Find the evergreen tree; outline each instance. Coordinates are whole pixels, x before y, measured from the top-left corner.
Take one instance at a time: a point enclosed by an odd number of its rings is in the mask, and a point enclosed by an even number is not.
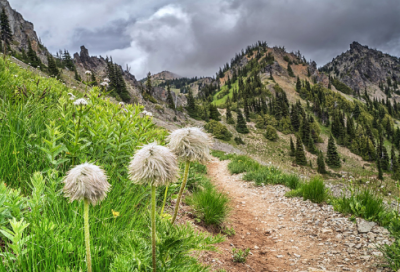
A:
[[[308,146],[308,151],[313,154],[317,154],[318,152],[318,150],[315,145],[314,140],[311,136],[311,134],[309,135]]]
[[[301,82],[298,76],[297,78],[296,87],[296,91],[299,92],[300,92],[301,88]]]
[[[380,160],[378,160],[377,163],[378,173],[378,177],[376,177],[380,180],[383,180],[383,172],[381,166]]]
[[[98,84],[98,83],[95,76],[93,72],[92,72],[91,76],[91,80],[90,85],[93,86],[97,86]]]
[[[290,77],[295,77],[295,74],[293,72],[292,67],[291,69],[290,63],[288,63],[287,70]]]
[[[189,116],[196,119],[197,118],[198,118],[197,108],[195,102],[195,100],[192,93],[191,88],[189,88],[188,96],[187,101],[187,105],[186,109],[188,112]]]
[[[112,60],[113,59],[109,60],[106,57],[107,69],[107,74],[110,81],[109,83],[108,90],[110,90],[112,95],[116,97],[121,99],[122,101],[126,103],[130,101],[130,95],[127,89],[127,87],[124,79],[123,76],[121,67],[117,64],[114,64]],[[154,101],[149,100],[153,103]]]
[[[296,150],[291,136],[290,139],[290,151],[289,155],[291,156],[295,156],[296,154]]]
[[[244,134],[249,133],[246,122],[244,118],[240,109],[238,108],[237,112],[237,116],[236,129],[238,132]]]
[[[298,137],[296,143],[296,164],[301,165],[307,165],[307,161],[305,155],[302,141],[300,137]]]
[[[232,116],[231,109],[230,111],[230,107],[228,104],[226,112],[226,122],[229,124],[235,124],[234,120]]]
[[[217,106],[216,106],[211,103],[210,102],[209,109],[209,113],[210,111],[209,118],[214,120],[216,121],[220,121],[220,117],[219,119],[220,114],[217,108]]]
[[[0,16],[0,28],[1,32],[0,35],[1,39],[3,42],[3,48],[4,58],[7,52],[6,47],[9,46],[11,41],[12,41],[12,34],[11,29],[9,24],[9,20],[4,8],[3,6]]]
[[[62,61],[66,68],[67,68],[71,71],[77,70],[75,68],[75,66],[73,60],[70,55],[70,53],[66,50],[65,49],[62,57]],[[62,52],[61,49],[60,51]]]
[[[76,69],[76,67],[74,71],[75,73],[75,77],[74,75],[75,80],[80,81],[82,80]]]
[[[319,152],[317,162],[318,169],[317,167],[317,169],[318,173],[322,174],[326,174],[327,173],[325,163],[324,157],[322,152],[320,150]]]
[[[40,59],[37,55],[35,51],[32,48],[30,40],[28,40],[28,50],[27,55],[29,62],[31,66],[37,68],[39,65],[42,69],[42,63]]]
[[[302,141],[303,141],[304,145],[309,146],[310,132],[310,126],[308,118],[304,114],[301,127],[301,131]]]
[[[170,86],[168,83],[167,88],[167,97],[166,101],[168,105],[168,107],[174,110],[175,110],[175,106],[174,101],[170,90]]]
[[[57,67],[54,58],[49,54],[47,54],[48,67],[48,71],[49,75],[54,77],[57,78],[59,77],[60,72]]]
[[[341,167],[341,163],[339,155],[337,151],[337,149],[333,136],[331,135],[328,141],[327,160],[328,161],[326,161],[329,166],[333,168],[337,168]]]

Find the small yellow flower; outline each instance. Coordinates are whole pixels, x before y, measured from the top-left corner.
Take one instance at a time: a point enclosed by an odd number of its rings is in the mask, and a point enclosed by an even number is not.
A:
[[[118,218],[116,217],[120,216],[120,212],[114,211],[112,208],[112,213],[114,218]]]

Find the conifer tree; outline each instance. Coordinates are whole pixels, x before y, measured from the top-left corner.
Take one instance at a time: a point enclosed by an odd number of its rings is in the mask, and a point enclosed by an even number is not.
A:
[[[295,76],[292,69],[290,65],[290,63],[288,63],[287,70],[290,77],[295,77]]]
[[[195,100],[192,93],[191,88],[189,88],[188,96],[187,101],[187,106],[186,108],[188,112],[189,116],[196,119],[198,117],[196,103],[195,105]]]
[[[98,83],[95,76],[93,72],[92,72],[91,76],[91,80],[90,85],[93,86],[97,86],[98,84]]]
[[[310,126],[309,121],[306,115],[304,115],[303,118],[301,128],[301,132],[302,140],[305,146],[309,146],[310,132]]]
[[[337,149],[333,136],[331,135],[328,141],[327,160],[328,161],[326,161],[329,166],[333,168],[339,168],[341,167],[341,163],[339,155],[337,151]]]
[[[377,163],[378,173],[378,177],[376,177],[380,180],[383,180],[383,172],[381,166],[380,160],[378,160]]]
[[[3,42],[3,48],[4,58],[7,52],[6,47],[9,46],[9,45],[12,40],[12,34],[11,29],[9,24],[9,20],[4,8],[3,6],[0,16],[0,28],[1,32],[0,33],[1,39]]]
[[[305,155],[302,141],[300,137],[298,137],[296,141],[296,164],[301,165],[307,165],[307,161]]]
[[[289,155],[291,156],[295,156],[296,154],[296,150],[291,136],[290,139],[290,151]]]
[[[168,107],[174,110],[175,110],[175,106],[174,101],[170,90],[170,86],[168,83],[167,88],[167,97],[166,101],[168,105]]]
[[[298,76],[297,78],[296,87],[296,91],[299,92],[300,92],[301,88],[301,82]]]
[[[37,55],[35,51],[32,48],[30,40],[28,40],[28,50],[27,55],[29,62],[31,66],[36,68],[36,67],[40,66],[42,69],[42,63],[40,59]]]
[[[226,122],[229,124],[235,124],[234,120],[232,116],[231,109],[230,111],[230,107],[228,104],[226,112]]]
[[[236,129],[238,132],[244,134],[249,133],[246,122],[244,118],[240,109],[238,108],[237,112],[237,116]]]
[[[76,67],[74,71],[75,73],[75,77],[74,75],[75,80],[80,81],[82,80],[76,69]]]
[[[310,133],[308,143],[308,151],[313,154],[317,154],[318,152],[318,150],[315,145],[314,140],[311,135]]]
[[[220,117],[219,119],[220,114],[217,108],[217,106],[216,106],[211,103],[210,102],[209,109],[209,113],[210,111],[209,118],[214,120],[216,121],[220,121]]]
[[[54,77],[57,78],[59,76],[60,72],[57,67],[54,58],[49,54],[47,54],[48,67],[48,71],[49,75]]]
[[[322,174],[326,174],[327,173],[325,163],[324,157],[322,152],[320,150],[318,154],[317,164],[318,168],[317,169],[318,173]]]

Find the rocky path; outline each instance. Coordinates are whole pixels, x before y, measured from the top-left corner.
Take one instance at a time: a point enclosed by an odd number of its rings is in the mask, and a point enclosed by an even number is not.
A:
[[[341,214],[334,212],[331,205],[319,205],[297,198],[287,198],[283,195],[290,189],[283,186],[275,186],[255,187],[252,183],[241,181],[241,175],[230,175],[227,167],[228,161],[221,161],[215,159],[208,164],[208,175],[219,188],[229,194],[232,200],[231,204],[233,209],[227,226],[235,228],[236,234],[219,245],[220,253],[209,252],[202,256],[202,261],[212,266],[213,270],[225,269],[227,271],[386,271],[378,267],[380,253],[376,248],[376,243],[384,243],[389,242],[387,230],[365,220],[357,220],[357,224],[352,222]],[[251,252],[245,264],[232,263],[232,251],[234,247],[241,249],[250,248]]]

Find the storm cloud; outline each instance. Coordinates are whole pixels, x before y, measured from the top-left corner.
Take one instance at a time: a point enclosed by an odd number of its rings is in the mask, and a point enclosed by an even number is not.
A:
[[[354,0],[348,1],[326,0],[283,0],[279,1],[267,0],[232,1],[222,0],[191,1],[187,0],[168,1],[92,0],[81,1],[75,0],[64,1],[58,0],[10,0],[10,4],[28,20],[34,23],[35,28],[43,43],[53,52],[66,48],[72,53],[79,50],[80,45],[85,45],[92,55],[112,56],[118,64],[131,66],[131,72],[138,78],[143,78],[148,71],[155,73],[166,70],[185,76],[214,76],[215,72],[243,48],[259,40],[266,41],[269,46],[282,45],[289,51],[300,51],[308,59],[315,60],[321,66],[348,49],[351,42],[356,41],[396,56],[400,56],[400,0]]]

